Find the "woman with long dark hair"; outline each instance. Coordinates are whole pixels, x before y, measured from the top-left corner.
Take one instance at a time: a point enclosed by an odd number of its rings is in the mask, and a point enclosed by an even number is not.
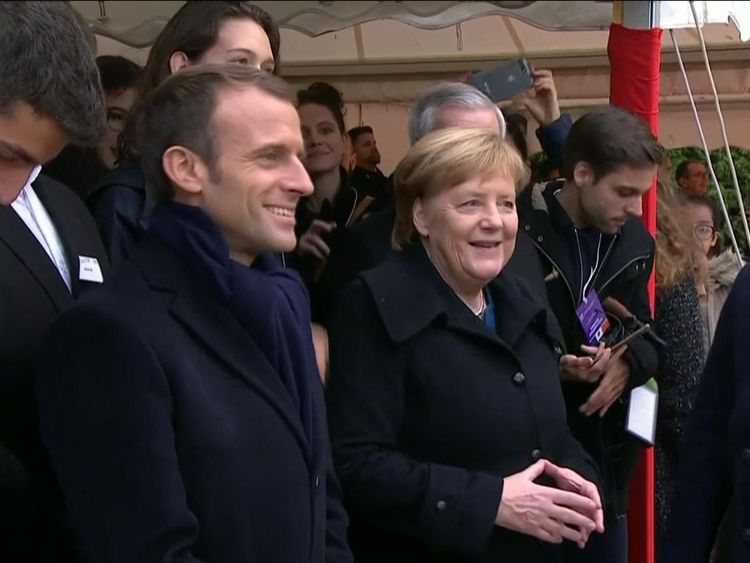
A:
[[[116,265],[126,258],[133,243],[137,240],[147,224],[151,205],[146,200],[145,179],[139,165],[134,141],[137,133],[137,108],[140,102],[167,77],[173,73],[192,65],[222,62],[233,62],[278,74],[280,39],[278,26],[271,16],[261,8],[245,2],[215,1],[192,1],[186,3],[169,21],[153,45],[139,85],[133,117],[128,120],[120,137],[119,149],[120,165],[113,173],[105,177],[94,189],[87,202],[97,223],[112,264]]]
[[[314,193],[300,201],[296,215],[299,245],[290,262],[301,274],[310,292],[313,320],[326,323],[332,313],[333,299],[329,294],[325,285],[320,282],[330,254],[340,245],[347,235],[345,229],[359,220],[374,208],[375,199],[353,184],[342,163],[347,141],[347,136],[344,118],[345,109],[342,94],[330,84],[318,82],[297,93],[297,103],[305,146],[305,167],[314,184]]]
[[[655,318],[656,330],[666,344],[660,354],[657,378],[659,386],[659,404],[656,437],[656,525],[657,539],[660,544],[665,530],[679,458],[679,449],[683,436],[686,418],[693,406],[706,356],[703,339],[703,328],[699,304],[699,292],[701,277],[698,265],[700,250],[689,225],[683,220],[687,211],[685,199],[665,178],[660,178],[658,188],[656,251],[656,297]]]

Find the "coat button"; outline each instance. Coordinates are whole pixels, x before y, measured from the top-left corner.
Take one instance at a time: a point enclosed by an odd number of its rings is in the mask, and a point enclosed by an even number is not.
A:
[[[534,449],[531,453],[531,457],[533,461],[537,461],[541,459],[542,458],[542,454],[541,450],[537,449]]]
[[[445,501],[443,500],[439,500],[436,504],[436,506],[437,510],[441,511],[445,510],[445,509],[447,505]]]
[[[314,482],[314,486],[316,489],[319,488],[320,483],[319,476],[315,476]]]
[[[532,230],[531,229],[530,225],[525,225],[524,229],[528,232],[528,231]]]
[[[516,372],[512,379],[513,383],[513,384],[519,387],[521,387],[525,385],[525,383],[526,379],[524,374],[520,372]]]
[[[537,241],[540,243],[544,241],[542,240],[544,240],[542,236],[538,236],[537,239]]]
[[[746,448],[742,450],[742,452],[741,457],[743,461],[750,461],[750,448]]]
[[[558,356],[564,355],[561,347],[557,344],[555,344],[553,348],[554,353]]]

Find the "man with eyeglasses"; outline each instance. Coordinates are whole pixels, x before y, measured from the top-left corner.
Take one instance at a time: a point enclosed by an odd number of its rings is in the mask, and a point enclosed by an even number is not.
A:
[[[680,163],[676,170],[675,176],[677,183],[685,195],[692,197],[706,195],[708,191],[708,179],[706,167],[702,161],[693,159],[689,159]]]
[[[91,191],[104,175],[116,167],[119,157],[118,140],[135,100],[137,83],[141,75],[141,67],[125,57],[104,55],[97,57],[96,62],[99,72],[103,89],[106,108],[106,125],[94,146],[81,147],[70,143],[52,162],[44,166],[44,174],[55,179],[69,187],[85,201]]]

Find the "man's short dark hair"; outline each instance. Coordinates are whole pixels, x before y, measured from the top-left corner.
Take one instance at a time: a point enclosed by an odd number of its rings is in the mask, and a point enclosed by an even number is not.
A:
[[[81,145],[94,145],[99,138],[104,126],[104,106],[102,89],[94,56],[85,39],[83,31],[69,8],[63,2],[42,2],[36,1],[20,2],[2,1],[0,5],[0,112],[7,112],[15,103],[24,102],[30,105],[36,112],[57,122],[67,133],[71,143]]]
[[[174,189],[162,166],[162,157],[166,150],[173,146],[182,146],[197,154],[208,166],[213,178],[217,181],[219,172],[216,168],[215,130],[212,121],[220,92],[230,89],[253,87],[276,98],[293,104],[287,84],[271,74],[244,66],[230,63],[199,65],[187,68],[170,76],[139,102],[134,110],[138,130],[137,145],[148,189],[153,201],[158,202],[173,199]]]
[[[677,167],[675,173],[675,178],[677,181],[688,176],[689,168],[690,164],[699,164],[705,167],[705,163],[703,161],[696,159],[686,159],[681,162]]]
[[[139,78],[142,70],[140,66],[131,60],[121,56],[117,56],[104,55],[96,58],[96,62],[99,69],[102,86],[105,93],[112,93],[117,94],[129,89],[133,89],[137,87]]]
[[[591,112],[584,115],[575,122],[564,144],[562,173],[567,180],[572,180],[576,165],[581,162],[586,162],[592,169],[596,181],[622,167],[644,168],[661,165],[665,157],[665,151],[652,132],[648,124],[637,116],[625,110],[611,106],[605,109]]]
[[[348,135],[353,145],[356,141],[361,135],[369,133],[369,134],[373,134],[373,130],[371,126],[364,125],[352,128],[348,131]]]

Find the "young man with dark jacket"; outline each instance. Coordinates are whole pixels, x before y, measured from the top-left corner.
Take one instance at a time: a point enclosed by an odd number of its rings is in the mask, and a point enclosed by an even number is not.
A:
[[[592,539],[583,552],[570,544],[565,562],[624,563],[627,559],[626,499],[629,481],[642,444],[625,430],[630,390],[645,383],[657,370],[657,352],[649,338],[639,337],[614,350],[613,342],[640,323],[652,322],[647,286],[654,260],[654,241],[640,221],[643,195],[650,189],[665,152],[645,122],[623,110],[612,108],[584,115],[573,126],[563,149],[563,173],[566,180],[537,184],[521,194],[518,205],[522,229],[534,244],[544,273],[547,296],[565,334],[567,353],[561,360],[561,372],[570,428],[601,469],[605,507],[605,534]]]

